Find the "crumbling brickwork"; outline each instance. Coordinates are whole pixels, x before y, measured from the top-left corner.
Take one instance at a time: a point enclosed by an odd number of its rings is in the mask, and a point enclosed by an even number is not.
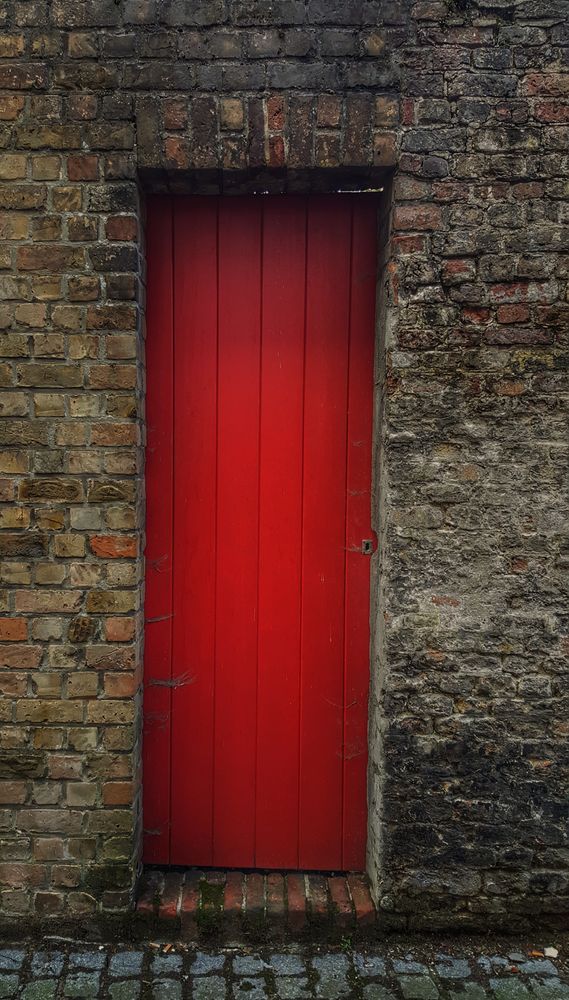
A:
[[[569,31],[565,0],[7,0],[0,8],[0,386],[0,553],[2,557],[0,613],[0,895],[2,915],[72,917],[129,908],[139,860],[143,605],[144,279],[144,197],[146,191],[285,190],[384,184],[378,327],[376,510],[378,531],[370,715],[369,870],[380,909],[388,926],[456,926],[561,919],[568,909],[567,684],[567,454]]]

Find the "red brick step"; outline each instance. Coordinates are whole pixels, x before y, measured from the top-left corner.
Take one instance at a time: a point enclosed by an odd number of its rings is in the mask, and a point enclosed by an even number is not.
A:
[[[150,869],[144,871],[139,884],[136,906],[137,922],[141,933],[150,931],[175,939],[204,942],[211,939],[235,942],[242,940],[302,940],[320,938],[339,940],[345,937],[360,938],[374,936],[377,928],[377,917],[366,876],[359,873],[325,876],[319,874],[245,873],[230,871],[162,870]]]

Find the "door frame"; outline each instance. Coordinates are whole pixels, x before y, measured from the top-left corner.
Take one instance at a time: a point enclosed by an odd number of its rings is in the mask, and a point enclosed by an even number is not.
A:
[[[380,387],[385,384],[385,344],[386,330],[393,307],[388,298],[388,266],[393,197],[392,172],[381,169],[372,171],[362,182],[360,174],[339,169],[325,171],[325,184],[320,171],[299,172],[291,191],[303,194],[319,193],[362,195],[375,194],[377,202],[377,228],[376,293],[374,352],[371,493],[371,522],[379,545],[370,560],[370,588],[368,724],[367,822],[366,870],[372,878],[376,874],[381,848],[381,803],[383,788],[383,758],[381,740],[374,737],[380,732],[382,716],[381,706],[384,677],[380,676],[379,665],[386,662],[380,618],[381,613],[383,577],[382,571],[383,553],[381,534],[384,490],[382,486],[380,461],[382,417],[386,401]],[[246,177],[228,191],[223,190],[222,178],[212,185],[211,178],[199,170],[174,192],[152,185],[147,194],[221,194],[230,195],[279,193],[286,198],[287,187],[281,178],[274,193],[265,187],[259,190],[258,182]],[[141,799],[141,816],[139,846],[141,850],[143,820]],[[142,240],[146,239],[145,225]],[[144,776],[141,760],[142,784]],[[144,223],[147,214],[143,211]]]

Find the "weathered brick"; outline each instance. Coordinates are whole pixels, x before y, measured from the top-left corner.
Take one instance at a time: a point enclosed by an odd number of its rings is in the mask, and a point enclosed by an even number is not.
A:
[[[136,675],[132,673],[118,673],[114,672],[104,673],[104,683],[103,687],[105,696],[111,698],[130,698],[134,697],[138,688],[139,681]]]
[[[531,72],[525,79],[523,86],[524,92],[531,96],[543,96],[562,97],[569,94],[569,80],[566,74],[561,73]]]
[[[39,149],[43,148],[60,149],[79,148],[81,144],[81,134],[79,128],[75,126],[57,125],[42,126],[22,128],[18,129],[17,137],[18,143],[22,149]]]
[[[27,414],[29,405],[28,397],[23,393],[19,392],[3,392],[0,397],[0,416],[21,416]]]
[[[134,241],[137,236],[137,225],[136,218],[131,216],[115,216],[108,219],[106,225],[106,235],[108,239],[119,241]]]
[[[220,121],[222,129],[233,131],[238,131],[242,129],[244,125],[244,114],[243,101],[236,98],[223,98],[220,102]]]
[[[51,195],[53,210],[62,212],[77,211],[81,210],[83,202],[83,192],[81,186],[71,186],[62,185],[52,188]],[[83,262],[83,256],[79,254],[77,250],[71,250],[72,259],[77,260],[77,267],[80,267]],[[65,270],[68,265],[64,259],[61,270]]]
[[[25,155],[9,153],[0,153],[0,180],[11,180],[22,179],[26,177],[26,167],[27,163]]]
[[[49,501],[54,500],[59,501],[76,502],[83,499],[83,486],[79,480],[62,478],[52,479],[42,478],[24,480],[20,485],[19,490],[20,499],[25,499],[35,501]]]
[[[0,97],[0,120],[8,121],[12,121],[17,119],[24,109],[25,99],[23,95],[19,95],[5,94]]]
[[[16,612],[47,614],[69,613],[79,610],[82,603],[82,594],[78,592],[57,590],[51,591],[41,590],[43,591],[16,591],[15,598],[15,608]]]
[[[67,162],[67,176],[70,181],[93,181],[98,179],[99,173],[99,159],[97,155],[89,154],[76,154],[68,157]]]
[[[131,651],[125,646],[118,648],[114,647],[91,645],[87,652],[87,665],[91,668],[101,671],[122,671],[132,670],[134,666],[134,659]]]
[[[62,534],[53,539],[53,553],[56,557],[65,558],[76,558],[85,555],[85,540],[83,536],[79,534]]]
[[[374,162],[376,166],[386,167],[390,167],[395,165],[397,158],[397,153],[396,138],[394,134],[386,133],[374,135]]]
[[[32,532],[23,532],[21,533],[4,533],[0,534],[0,554],[5,557],[30,556],[37,556],[47,554],[47,537],[43,534]]]
[[[127,725],[132,722],[134,715],[134,704],[128,701],[108,699],[88,702],[86,706],[86,712],[87,720],[102,725]],[[124,817],[121,816],[120,822],[124,823]]]
[[[136,538],[132,537],[131,536],[92,536],[89,541],[90,548],[94,554],[101,558],[134,558],[137,553],[137,543]]]
[[[128,334],[107,335],[105,342],[106,350],[106,358],[113,360],[129,360],[137,357],[137,342],[135,336]]]
[[[100,280],[98,276],[87,275],[83,276],[73,276],[68,279],[67,288],[68,299],[73,302],[78,301],[91,301],[98,298],[100,291]]]
[[[440,228],[442,223],[442,211],[438,206],[431,204],[419,204],[409,205],[406,204],[397,206],[394,215],[394,227],[399,230],[435,230]]]
[[[29,527],[31,520],[30,511],[22,507],[14,507],[12,508],[0,508],[0,528],[5,529],[21,529]],[[15,492],[10,496],[6,496],[5,500],[12,499]]]
[[[31,185],[12,185],[8,188],[0,188],[0,207],[4,209],[13,210],[23,210],[40,209],[45,205],[47,196],[45,187],[37,184]],[[2,167],[0,162],[0,173]],[[22,175],[25,176],[25,170]]]
[[[15,319],[18,324],[25,327],[40,327],[44,325],[47,317],[47,309],[45,305],[27,303],[15,306]]]
[[[136,606],[136,596],[133,592],[127,591],[105,591],[91,590],[87,596],[86,605],[86,610],[91,613],[105,613],[103,614],[124,613],[134,610]]]
[[[86,323],[87,329],[100,330],[108,329],[111,330],[127,330],[136,328],[137,318],[136,308],[130,305],[110,304],[108,305],[97,305],[91,306],[87,309],[86,318]]]
[[[111,617],[105,619],[105,636],[108,642],[129,642],[134,638],[135,632],[135,624],[131,619],[123,618],[115,618]]]
[[[68,219],[67,226],[69,240],[73,242],[84,242],[95,241],[98,236],[99,225],[97,217],[91,217],[83,215],[79,215]]]
[[[47,874],[47,868],[43,865],[30,864],[0,863],[0,884],[6,884],[14,886],[40,886],[46,884]]]
[[[88,377],[88,382],[91,388],[96,389],[130,389],[135,387],[137,382],[137,371],[135,365],[119,364],[106,365],[100,364],[91,366]]]
[[[510,928],[561,909],[564,862],[550,845],[562,841],[564,711],[560,657],[565,654],[559,540],[565,500],[564,349],[567,344],[567,76],[563,63],[567,33],[560,6],[512,5],[505,18],[482,4],[479,19],[455,3],[450,20],[441,3],[381,4],[373,0],[230,0],[23,3],[19,0],[0,11],[0,331],[0,556],[2,739],[18,752],[0,750],[0,795],[19,833],[6,849],[2,904],[11,913],[90,915],[103,905],[128,905],[127,891],[82,891],[115,852],[134,859],[139,794],[138,689],[140,682],[143,390],[152,373],[143,371],[138,304],[145,302],[145,218],[137,178],[151,191],[332,190],[345,186],[385,189],[379,201],[378,397],[383,401],[374,491],[380,498],[382,540],[377,554],[382,632],[370,690],[369,865],[383,924],[400,928],[505,924]],[[501,869],[512,873],[507,895],[486,891]],[[269,912],[283,892],[275,880],[267,882]],[[531,825],[528,802],[541,808],[539,829]],[[548,876],[530,891],[529,870]]]
[[[47,155],[38,155],[33,157],[32,162],[32,176],[34,180],[59,180],[61,173],[61,161],[59,156]]]
[[[5,642],[26,641],[28,636],[27,623],[25,619],[19,618],[0,618],[0,641]]]
[[[0,216],[0,238],[7,240],[20,240],[28,238],[29,228],[29,222],[27,218],[21,214],[10,215],[4,214]]]
[[[0,645],[0,669],[32,670],[39,667],[43,656],[43,650],[41,646],[26,645],[18,643],[13,645],[5,646]]]
[[[84,378],[81,367],[77,364],[50,364],[30,363],[25,365],[17,365],[17,373],[18,383],[23,386],[48,388],[55,387],[67,388],[81,386]]]
[[[84,266],[84,256],[83,251],[77,248],[68,248],[61,246],[38,245],[18,248],[17,257],[18,267],[25,271],[37,271],[48,270],[61,271],[79,269]]]
[[[0,805],[4,806],[9,805],[22,805],[26,801],[28,793],[28,787],[26,782],[22,781],[0,781]],[[13,884],[10,879],[7,884]],[[8,856],[4,850],[4,857]]]
[[[42,90],[47,87],[48,79],[47,66],[40,64],[32,65],[7,63],[0,66],[0,88],[4,90]]]
[[[11,450],[0,452],[0,472],[5,473],[21,474],[27,472],[29,467],[29,462],[26,453]]]
[[[527,306],[519,304],[507,305],[499,306],[497,310],[497,318],[500,323],[506,323],[527,322],[530,317],[530,311]]]
[[[98,693],[99,681],[97,676],[92,673],[76,672],[69,676],[67,684],[67,693],[70,698],[89,698],[96,697]]]

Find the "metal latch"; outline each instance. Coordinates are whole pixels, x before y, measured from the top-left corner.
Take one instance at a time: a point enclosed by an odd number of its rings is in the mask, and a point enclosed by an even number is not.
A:
[[[370,539],[364,539],[361,544],[361,548],[362,554],[367,555],[373,555],[373,541]]]

